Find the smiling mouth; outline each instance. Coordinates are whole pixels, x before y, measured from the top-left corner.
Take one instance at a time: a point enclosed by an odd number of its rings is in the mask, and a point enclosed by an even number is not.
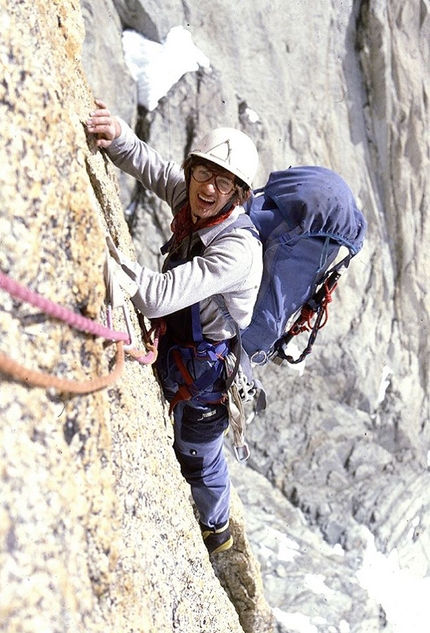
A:
[[[205,206],[209,205],[213,205],[216,201],[214,198],[204,196],[200,194],[198,194],[198,198]]]
[[[216,199],[206,196],[200,195],[202,194],[197,194],[197,198],[198,206],[196,210],[192,211],[192,215],[195,221],[201,220],[205,216],[208,211],[209,213],[216,203]]]

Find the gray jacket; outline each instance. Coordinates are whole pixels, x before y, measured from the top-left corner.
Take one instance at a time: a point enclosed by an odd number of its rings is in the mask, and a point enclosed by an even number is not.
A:
[[[204,246],[203,254],[165,273],[155,272],[122,256],[121,263],[124,270],[140,287],[132,302],[149,318],[162,317],[200,301],[200,310],[203,332],[206,338],[217,340],[232,338],[235,333],[233,318],[242,330],[250,323],[262,275],[262,250],[260,242],[246,229],[233,227],[231,231],[225,231],[244,211],[243,207],[236,207],[230,217],[220,224],[199,230],[198,234]],[[177,163],[163,160],[159,154],[138,138],[125,122],[120,120],[122,134],[109,147],[107,151],[114,164],[140,181],[143,185],[169,204],[174,215],[186,201],[186,188],[183,171]],[[229,313],[220,309],[220,295]]]

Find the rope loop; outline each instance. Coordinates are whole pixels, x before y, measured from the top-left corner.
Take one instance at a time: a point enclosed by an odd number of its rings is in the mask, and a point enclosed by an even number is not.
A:
[[[78,381],[61,378],[42,372],[27,368],[12,359],[0,351],[0,371],[25,384],[48,389],[53,388],[62,393],[81,394],[86,394],[98,391],[107,387],[114,383],[120,376],[124,367],[124,355],[123,342],[119,341],[117,345],[116,363],[114,368],[110,374],[82,381]]]
[[[117,342],[116,364],[114,370],[106,376],[94,378],[82,382],[59,378],[49,374],[26,368],[0,351],[0,371],[26,384],[48,388],[55,388],[59,391],[79,394],[95,392],[112,384],[122,373],[124,366],[124,352],[142,364],[152,364],[157,360],[159,338],[165,333],[166,327],[164,320],[156,320],[148,333],[145,332],[147,350],[142,351],[135,349],[129,321],[128,312],[124,312],[128,332],[115,331],[111,326],[111,316],[108,308],[108,328],[47,299],[41,296],[27,287],[20,284],[0,270],[0,288],[6,291],[12,296],[33,306],[76,329],[108,340]]]
[[[117,331],[91,320],[45,298],[28,288],[20,284],[1,271],[0,272],[0,287],[12,296],[25,302],[41,310],[46,314],[55,318],[78,330],[113,341],[117,342],[116,364],[112,372],[108,375],[82,381],[78,381],[60,378],[52,375],[25,367],[2,352],[0,352],[0,371],[23,383],[46,388],[54,388],[61,392],[65,392],[77,394],[85,394],[100,390],[110,385],[120,377],[124,367],[124,342],[129,342],[129,334]]]

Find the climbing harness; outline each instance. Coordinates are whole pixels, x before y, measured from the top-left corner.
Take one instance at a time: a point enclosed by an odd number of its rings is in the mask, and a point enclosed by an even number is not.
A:
[[[168,353],[168,363],[173,362],[179,371],[184,381],[171,401],[170,406],[171,413],[179,402],[192,400],[199,404],[216,404],[225,402],[225,389],[212,391],[209,390],[223,374],[225,366],[225,358],[229,351],[228,341],[210,342],[204,339],[201,327],[199,304],[195,304],[189,308],[192,333],[192,342],[186,344],[174,341]],[[194,363],[199,364],[205,363],[206,369],[196,377],[191,374],[190,368]],[[175,315],[171,315],[166,319],[171,321]]]
[[[219,347],[219,354],[215,352],[216,358],[212,357],[212,350],[193,345],[185,346],[175,346],[170,352],[171,357],[182,376],[184,383],[179,388],[170,404],[170,411],[173,412],[174,408],[179,402],[192,400],[201,404],[218,404],[223,402],[225,398],[224,391],[207,391],[222,374],[224,367],[224,359],[223,355],[228,350],[223,342]],[[193,377],[187,367],[188,361],[198,360],[196,362],[208,362],[208,368],[204,373],[197,378]]]
[[[173,363],[182,377],[182,381],[170,402],[170,414],[180,401],[192,401],[197,404],[204,405],[224,404],[227,410],[229,425],[233,434],[233,448],[236,459],[240,462],[246,461],[250,455],[249,447],[245,440],[245,433],[246,419],[243,402],[253,398],[255,394],[254,386],[248,382],[240,367],[239,359],[231,348],[233,344],[229,341],[213,342],[206,341],[202,337],[198,303],[191,307],[194,336],[201,339],[187,345],[173,344],[168,353],[167,360],[168,367]],[[200,362],[206,365],[205,370],[197,376],[191,374],[191,367],[194,371]],[[224,378],[221,388],[217,387],[217,382],[219,378]]]

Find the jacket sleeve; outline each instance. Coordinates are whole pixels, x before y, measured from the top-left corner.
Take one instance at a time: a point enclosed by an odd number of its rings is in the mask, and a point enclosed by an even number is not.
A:
[[[255,258],[261,259],[260,252],[256,253],[250,240],[243,237],[244,231],[235,232],[214,241],[205,251],[203,256],[199,256],[164,273],[156,272],[122,257],[121,263],[124,271],[138,284],[138,290],[132,300],[138,309],[149,318],[163,317],[176,311],[219,294],[236,296],[246,290],[250,280],[250,272],[254,265]],[[254,300],[258,279],[250,289]],[[239,312],[231,315],[240,322],[244,318]]]
[[[152,148],[139,138],[123,120],[118,118],[121,128],[121,135],[105,150],[116,167],[131,175],[142,183],[145,188],[150,190],[160,198],[168,203],[174,213],[186,202],[186,189],[183,171],[178,164],[172,161],[166,161]]]

